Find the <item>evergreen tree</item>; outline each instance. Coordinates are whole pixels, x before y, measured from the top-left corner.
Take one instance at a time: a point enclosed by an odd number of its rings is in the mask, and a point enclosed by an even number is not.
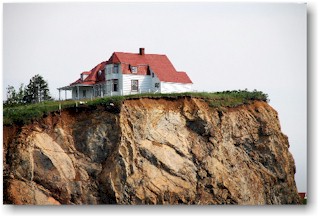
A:
[[[27,103],[39,103],[39,102],[52,100],[52,98],[50,95],[48,86],[47,82],[43,79],[43,77],[38,74],[36,75],[30,79],[30,81],[25,91],[24,99],[26,102]]]

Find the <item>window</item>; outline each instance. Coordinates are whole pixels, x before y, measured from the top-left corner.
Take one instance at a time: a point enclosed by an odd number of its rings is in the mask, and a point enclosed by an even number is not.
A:
[[[139,86],[138,80],[131,80],[131,91],[138,91],[138,84]]]
[[[96,97],[99,96],[99,86],[97,85],[95,86],[94,87],[94,92]]]
[[[78,91],[76,86],[75,95],[77,99],[78,97]]]
[[[86,90],[83,90],[83,97],[86,98]]]
[[[103,92],[102,91],[103,86],[100,84],[99,87],[99,95],[102,97]]]
[[[112,69],[112,65],[107,65],[106,68],[107,74],[111,74]]]
[[[152,71],[152,77],[154,77],[154,73]]]
[[[138,67],[134,66],[129,67],[131,68],[131,72],[133,73],[137,73],[137,68]]]
[[[113,82],[113,92],[117,92],[118,90],[118,79],[114,79]]]
[[[104,84],[103,87],[103,94],[104,96],[107,92],[107,84]]]
[[[111,80],[107,80],[107,93],[111,92],[112,88],[111,85],[112,87],[112,81]]]
[[[118,73],[119,69],[119,65],[114,65],[113,72],[114,73]]]
[[[160,87],[160,83],[155,83],[155,88],[159,88]]]

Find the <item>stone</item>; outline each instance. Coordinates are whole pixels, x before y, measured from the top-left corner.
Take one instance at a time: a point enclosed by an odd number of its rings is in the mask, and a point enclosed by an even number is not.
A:
[[[76,112],[72,109],[63,109],[60,114],[52,114],[35,123],[22,127],[19,132],[16,126],[4,126],[6,137],[4,143],[4,176],[4,200],[4,204],[32,204],[36,205],[55,204],[227,204],[253,205],[276,204],[299,204],[299,198],[294,178],[295,170],[294,160],[288,149],[289,145],[288,138],[282,133],[277,112],[265,102],[257,101],[231,108],[211,108],[204,100],[195,98],[178,98],[174,100],[141,98],[124,101],[118,113],[111,113],[101,108],[89,108]],[[11,127],[15,134],[10,134]]]

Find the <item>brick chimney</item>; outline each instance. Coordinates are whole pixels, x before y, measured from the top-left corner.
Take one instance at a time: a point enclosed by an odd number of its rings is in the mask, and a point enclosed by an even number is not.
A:
[[[145,53],[145,48],[139,48],[139,53],[140,55],[144,55]]]

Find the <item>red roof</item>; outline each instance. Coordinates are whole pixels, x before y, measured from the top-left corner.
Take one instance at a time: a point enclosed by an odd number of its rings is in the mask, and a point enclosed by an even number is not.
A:
[[[90,71],[81,73],[82,74],[88,75],[82,82],[81,78],[80,78],[74,82],[69,85],[73,85],[79,84],[88,85],[92,85],[100,82],[105,81],[105,75],[104,71],[106,63],[105,61],[103,62],[102,62],[96,66],[91,70]]]
[[[138,53],[134,53],[114,52],[113,54],[107,62],[108,63],[120,63],[138,67],[138,74],[142,74],[141,70],[139,73],[139,69],[144,65],[144,72],[147,72],[146,66],[149,66],[159,79],[159,80],[164,82],[187,83],[193,83],[185,72],[177,72],[172,64],[166,55],[152,54],[147,54],[141,55]],[[124,71],[123,74],[132,73],[130,72]]]
[[[132,74],[131,67],[137,67],[137,75],[150,75],[151,70],[155,73],[159,80],[164,82],[185,83],[193,83],[185,72],[178,72],[174,67],[166,55],[152,54],[127,53],[121,52],[114,52],[108,61],[102,62],[89,71],[81,73],[89,76],[83,80],[79,79],[69,85],[83,84],[86,85],[91,85],[105,81],[105,74],[104,72],[106,64],[121,64],[122,74]]]
[[[84,71],[86,72],[82,72],[81,74],[88,75],[92,72],[90,71]]]

